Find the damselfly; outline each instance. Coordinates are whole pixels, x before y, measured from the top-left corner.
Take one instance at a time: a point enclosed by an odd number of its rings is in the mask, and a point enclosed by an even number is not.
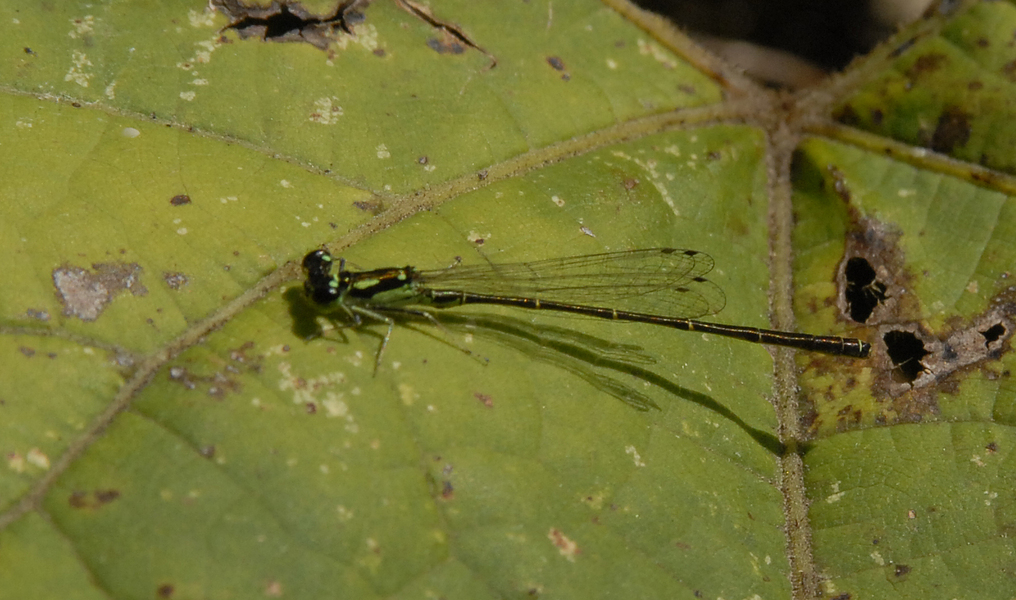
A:
[[[456,266],[438,270],[422,270],[411,266],[359,271],[346,270],[344,258],[339,260],[338,273],[333,273],[334,258],[325,249],[313,251],[304,257],[305,293],[321,311],[339,313],[356,326],[365,318],[387,323],[388,328],[375,359],[377,368],[394,328],[393,315],[408,314],[434,319],[426,309],[441,309],[468,304],[489,304],[569,313],[612,320],[643,323],[719,335],[755,343],[769,344],[841,356],[864,358],[870,354],[871,344],[855,339],[702,322],[694,319],[719,312],[726,304],[722,290],[703,276],[714,268],[711,256],[699,251],[668,248],[652,248],[515,263]]]

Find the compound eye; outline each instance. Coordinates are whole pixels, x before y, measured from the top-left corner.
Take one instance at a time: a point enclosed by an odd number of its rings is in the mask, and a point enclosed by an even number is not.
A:
[[[330,274],[333,262],[331,255],[326,250],[320,249],[308,253],[303,260],[302,265],[304,270],[312,277],[326,276]]]

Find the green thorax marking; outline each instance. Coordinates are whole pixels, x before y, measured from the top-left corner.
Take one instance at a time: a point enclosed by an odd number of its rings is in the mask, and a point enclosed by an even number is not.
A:
[[[344,292],[340,297],[351,302],[381,306],[394,306],[410,304],[427,304],[427,298],[419,291],[412,267],[381,269],[356,273],[344,272],[338,275],[339,290]]]

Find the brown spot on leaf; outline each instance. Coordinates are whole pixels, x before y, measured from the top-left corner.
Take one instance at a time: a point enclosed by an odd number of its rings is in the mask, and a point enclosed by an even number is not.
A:
[[[1010,81],[1016,81],[1016,60],[1014,60],[1009,62],[1004,65],[1001,70],[1003,76]]]
[[[948,154],[952,152],[955,147],[965,145],[969,139],[971,127],[970,123],[971,115],[958,107],[952,106],[946,108],[939,120],[931,141],[931,148],[937,152]]]
[[[68,500],[69,505],[73,508],[82,509],[90,509],[95,510],[118,499],[121,495],[119,491],[114,489],[108,489],[104,490],[96,490],[90,493],[82,490],[76,490],[71,493]]]
[[[450,53],[457,54],[464,52],[466,48],[472,48],[486,55],[492,62],[486,67],[487,71],[497,66],[497,61],[495,57],[475,42],[458,26],[450,22],[437,18],[429,7],[412,0],[396,0],[396,5],[427,23],[438,31],[440,38],[432,38],[426,42],[428,46],[442,54]]]
[[[365,212],[375,215],[380,214],[384,208],[384,203],[378,198],[373,198],[373,199],[362,201],[353,201],[353,206]]]
[[[859,116],[853,106],[849,104],[846,104],[833,113],[833,118],[840,123],[851,126],[857,126],[860,122]]]
[[[243,364],[249,363],[250,359],[247,354],[247,351],[252,349],[256,345],[251,340],[243,344],[239,347],[230,351],[229,355],[231,360]],[[287,345],[282,348],[283,352],[288,352],[289,348]]]
[[[112,502],[119,498],[121,494],[118,490],[111,489],[107,490],[96,490],[95,495],[96,501],[100,504],[107,504]]]
[[[936,71],[940,68],[947,62],[947,58],[944,54],[936,53],[930,53],[919,57],[907,71],[906,74],[912,79],[919,79],[924,75]]]
[[[221,358],[210,359],[209,363],[214,365],[219,369],[208,375],[198,375],[190,371],[185,367],[177,365],[171,366],[168,371],[169,380],[181,385],[187,390],[197,390],[202,387],[211,398],[218,400],[223,400],[230,394],[240,392],[243,388],[242,382],[235,376],[245,373],[259,373],[261,369],[261,357],[249,358],[245,351],[254,345],[249,342],[237,349],[229,352],[229,359]]]
[[[34,309],[28,308],[25,312],[28,317],[39,320],[44,322],[49,321],[50,317],[49,313],[42,309]]]
[[[85,508],[87,504],[86,500],[87,496],[86,492],[78,490],[74,490],[70,495],[68,499],[69,505],[73,508]]]
[[[461,54],[465,53],[465,48],[458,39],[450,35],[445,35],[440,38],[431,38],[427,40],[427,46],[439,54]]]

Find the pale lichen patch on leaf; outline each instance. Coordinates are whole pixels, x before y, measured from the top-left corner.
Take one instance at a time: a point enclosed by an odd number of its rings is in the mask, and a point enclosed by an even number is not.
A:
[[[94,32],[95,18],[91,15],[86,15],[86,16],[70,20],[72,27],[71,31],[68,32],[68,36],[73,39],[82,38]]]
[[[186,60],[176,63],[176,67],[186,71],[192,71],[195,64],[205,64],[209,63],[211,59],[211,54],[222,44],[216,39],[211,40],[203,40],[195,43],[197,49],[192,57]]]
[[[372,573],[377,573],[381,566],[383,558],[383,553],[379,543],[372,537],[365,538],[366,553],[357,560],[358,563]]]
[[[178,272],[163,272],[163,280],[170,289],[175,290],[179,290],[188,284],[189,280],[185,273]]]
[[[86,70],[94,65],[83,51],[74,50],[71,59],[72,64],[64,78],[64,81],[70,81],[75,83],[82,87],[88,87],[90,78],[94,77],[94,73],[89,72]]]
[[[8,454],[8,468],[16,473],[24,473],[26,466],[26,462],[24,456],[16,452]]]
[[[481,233],[474,230],[469,232],[466,237],[467,241],[477,245],[481,245],[485,243],[491,236],[491,232]]]
[[[601,509],[603,506],[606,493],[602,491],[599,491],[594,493],[588,494],[581,497],[580,501],[592,509],[597,510]]]
[[[380,47],[377,29],[373,24],[365,23],[351,25],[350,28],[353,34],[341,36],[335,41],[335,46],[344,51],[351,44],[356,44],[368,51],[372,52]]]
[[[846,492],[840,491],[840,482],[836,481],[831,484],[831,493],[825,498],[826,502],[830,504],[835,503],[841,500]]]
[[[577,543],[566,536],[561,531],[556,528],[551,528],[547,536],[558,550],[560,554],[566,558],[570,562],[575,562],[576,556],[582,552]]]
[[[206,6],[204,9],[199,11],[194,9],[188,10],[188,21],[191,26],[197,28],[203,28],[214,27],[214,19],[215,11],[210,6]]]
[[[278,382],[278,388],[280,392],[292,391],[291,401],[295,404],[303,405],[312,404],[316,405],[321,403],[316,395],[324,391],[326,399],[335,400],[341,400],[342,393],[337,394],[328,388],[342,384],[346,382],[346,377],[343,372],[337,371],[310,378],[299,377],[292,372],[292,365],[287,362],[280,362],[277,368],[282,377]]]
[[[264,594],[269,597],[279,597],[283,596],[284,590],[281,582],[274,580],[268,582],[265,586],[264,590]]]
[[[314,107],[308,119],[312,122],[324,125],[334,125],[340,120],[337,118],[343,116],[343,109],[338,103],[338,98],[333,96],[320,98],[314,101]]]
[[[50,461],[48,456],[38,448],[31,448],[26,456],[26,460],[28,463],[45,470],[50,469]]]
[[[632,456],[635,466],[640,467],[645,467],[646,463],[642,459],[640,454],[637,450],[633,445],[625,446],[625,453]]]
[[[637,41],[640,54],[644,56],[650,56],[668,69],[676,69],[678,64],[675,58],[668,53],[661,47],[655,43],[641,39]]]
[[[80,267],[65,265],[54,270],[52,276],[55,288],[63,306],[65,315],[77,317],[84,321],[95,321],[101,314],[117,293],[125,290],[136,296],[147,295],[147,289],[140,282],[141,267],[136,263],[99,263],[92,265],[93,273]]]
[[[218,39],[211,40],[203,40],[195,43],[197,49],[192,57],[186,60],[176,63],[176,67],[189,73],[193,77],[188,83],[188,85],[195,86],[207,86],[211,84],[208,79],[199,77],[198,71],[194,68],[196,64],[205,64],[209,63],[211,59],[211,54],[223,43]],[[192,90],[188,90],[180,92],[179,97],[186,101],[193,101],[196,97],[196,92]]]
[[[673,178],[659,172],[657,168],[659,165],[658,161],[651,159],[640,159],[621,151],[613,151],[611,154],[616,157],[632,163],[639,167],[647,174],[650,181],[660,195],[662,200],[671,208],[676,216],[680,216],[680,212],[670,192],[665,180],[669,181],[673,180]]]
[[[419,395],[412,386],[403,383],[399,385],[399,393],[402,401],[405,406],[411,406],[419,396]]]

